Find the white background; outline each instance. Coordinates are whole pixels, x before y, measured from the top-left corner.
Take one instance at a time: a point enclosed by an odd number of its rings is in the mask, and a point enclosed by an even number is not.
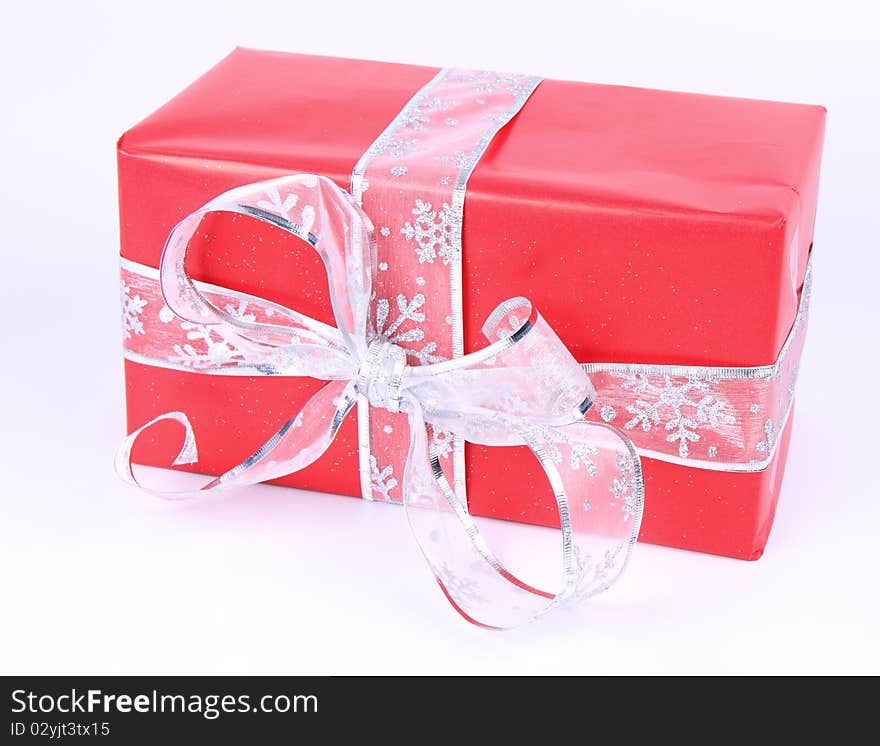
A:
[[[19,2],[5,5],[0,60],[3,100],[0,116],[3,284],[0,300],[0,477],[0,673],[717,673],[880,672],[880,606],[877,599],[880,433],[877,386],[878,181],[880,177],[880,61],[870,3],[681,3],[467,2],[311,1],[182,3]],[[824,104],[829,111],[816,244],[815,304],[802,371],[789,466],[774,530],[764,558],[755,564],[641,544],[621,583],[586,607],[510,633],[488,633],[467,625],[448,608],[408,535],[401,510],[350,499],[259,486],[204,504],[171,505],[123,487],[112,471],[112,456],[124,430],[118,299],[115,140],[123,131],[181,89],[236,45],[438,65],[460,65],[540,73],[545,76]]]

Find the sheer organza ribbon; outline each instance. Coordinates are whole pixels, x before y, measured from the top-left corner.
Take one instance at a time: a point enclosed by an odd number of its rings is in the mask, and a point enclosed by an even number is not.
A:
[[[328,382],[255,453],[196,492],[160,493],[172,499],[269,480],[301,470],[322,456],[356,402],[407,414],[411,438],[402,482],[403,500],[411,529],[431,569],[451,604],[469,621],[491,628],[507,628],[533,619],[567,601],[586,598],[608,587],[622,572],[638,534],[644,493],[639,459],[629,439],[615,428],[583,419],[595,396],[589,377],[525,297],[501,302],[482,327],[489,344],[483,349],[452,360],[421,366],[409,366],[404,351],[377,332],[370,318],[371,284],[375,269],[375,243],[372,222],[345,192],[324,176],[296,175],[231,189],[181,221],[169,236],[160,262],[160,281],[166,307],[184,322],[207,327],[243,353],[235,358],[206,363],[199,371],[256,376],[307,376]],[[448,482],[431,436],[433,427],[486,446],[527,446],[539,462],[555,496],[561,535],[560,579],[555,591],[539,590],[513,575],[488,545],[469,512]],[[204,216],[212,212],[243,213],[301,238],[318,252],[326,270],[336,328],[275,304],[271,324],[235,312],[220,289],[207,296],[185,272],[186,251]],[[175,411],[159,416],[128,436],[117,454],[117,468],[126,480],[141,487],[132,470],[131,451],[140,433],[162,419],[178,421],[186,432],[176,465],[197,462],[196,440],[187,415]],[[285,205],[298,204],[300,223],[293,222]],[[264,198],[268,191],[279,196],[270,204]]]

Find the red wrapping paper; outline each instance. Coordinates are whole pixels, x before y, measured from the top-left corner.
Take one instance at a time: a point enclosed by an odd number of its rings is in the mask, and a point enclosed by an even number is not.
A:
[[[544,80],[516,118],[496,136],[469,181],[463,232],[465,352],[484,346],[480,326],[499,301],[519,294],[530,298],[578,360],[713,366],[763,366],[775,361],[793,323],[811,245],[825,112],[819,107]],[[178,220],[230,187],[293,172],[320,173],[347,189],[354,164],[410,97],[436,73],[436,69],[239,49],[119,140],[121,256],[156,268],[166,236]],[[792,422],[790,418],[769,468],[757,473],[726,473],[643,459],[646,494],[641,540],[750,559],[763,553],[780,489]],[[130,431],[164,411],[186,410],[200,441],[198,471],[219,474],[259,447],[321,383],[297,379],[214,377],[125,362],[128,423]],[[194,278],[273,300],[332,324],[326,282],[317,256],[293,238],[261,228],[245,216],[214,218],[189,269]],[[554,498],[531,458],[521,458],[519,449],[466,446],[469,505],[475,514],[548,525],[557,521]],[[355,418],[349,418],[325,457],[280,484],[359,496]],[[133,458],[139,463],[167,466],[175,456],[176,432],[161,424],[140,439]]]

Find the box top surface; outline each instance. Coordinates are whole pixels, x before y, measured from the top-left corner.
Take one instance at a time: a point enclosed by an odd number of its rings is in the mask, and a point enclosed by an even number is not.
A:
[[[706,212],[773,221],[789,215],[791,196],[801,191],[805,163],[821,142],[826,111],[819,106],[652,90],[640,88],[544,80],[516,120],[499,135],[498,139],[477,168],[489,180],[497,175],[508,181],[550,183],[573,199],[671,211]],[[128,151],[224,160],[304,170],[311,164],[320,165],[328,175],[346,182],[357,159],[411,96],[437,72],[435,68],[284,53],[237,49],[200,79],[124,135],[119,146]],[[544,133],[540,140],[518,136],[525,130]]]

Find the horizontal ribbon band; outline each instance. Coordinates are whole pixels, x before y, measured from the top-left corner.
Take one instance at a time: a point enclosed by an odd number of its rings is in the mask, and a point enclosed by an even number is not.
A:
[[[748,367],[655,365],[616,363],[587,363],[583,366],[596,387],[600,405],[589,415],[591,419],[616,424],[627,431],[642,456],[702,469],[735,472],[753,472],[765,470],[771,462],[792,409],[800,359],[806,335],[812,284],[812,264],[809,260],[794,323],[775,362],[769,365]]]
[[[640,455],[696,468],[736,472],[763,471],[772,459],[792,407],[799,362],[807,327],[813,268],[809,262],[794,325],[776,361],[772,365],[747,367],[653,365],[617,363],[582,363],[595,388],[597,405],[588,412],[588,419],[621,427],[630,435]],[[121,263],[125,357],[133,362],[170,369],[219,375],[261,375],[264,371],[245,365],[246,353],[208,327],[177,319],[163,301],[158,270],[123,259]],[[228,312],[246,319],[270,322],[284,312],[279,306],[254,296],[198,282],[196,286],[215,303],[224,302]],[[216,362],[237,362],[234,366],[216,367]]]

